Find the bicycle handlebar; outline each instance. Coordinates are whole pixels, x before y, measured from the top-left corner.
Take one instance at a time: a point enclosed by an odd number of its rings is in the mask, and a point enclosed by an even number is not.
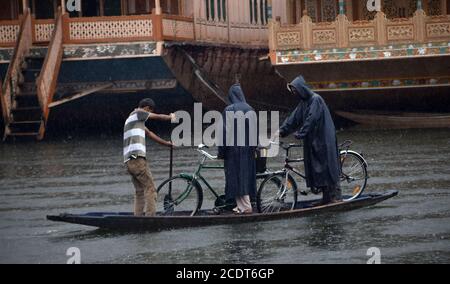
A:
[[[207,152],[208,151],[202,150],[205,148],[209,148],[206,145],[200,144],[198,147],[197,151],[203,155],[205,157],[211,160],[216,160],[219,158],[216,156],[214,156]]]
[[[279,143],[271,141],[270,144],[273,145],[278,145],[284,149],[286,150],[290,150],[292,148],[302,148],[303,146],[304,145],[298,144],[292,144],[294,143],[288,144],[283,142],[279,142]]]

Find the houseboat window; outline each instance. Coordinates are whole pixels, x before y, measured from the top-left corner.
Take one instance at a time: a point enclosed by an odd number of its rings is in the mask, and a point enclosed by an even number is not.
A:
[[[260,1],[259,5],[261,18],[261,24],[265,24],[266,19],[265,18],[264,6],[263,3],[264,5],[264,0],[258,0]]]
[[[255,24],[257,24],[259,19],[258,18],[258,0],[254,0],[254,20]]]
[[[260,23],[263,24],[267,24],[269,15],[269,11],[268,2],[267,0],[249,0],[250,10],[250,22],[256,24]]]
[[[104,16],[119,16],[122,14],[121,11],[121,0],[103,0],[103,6]]]
[[[83,1],[82,2],[82,13],[83,17],[91,17],[100,16],[100,9],[99,0],[87,0]]]
[[[31,7],[32,12],[34,15],[36,19],[51,19],[55,17],[56,1],[57,0],[32,0]]]
[[[253,5],[253,0],[249,0],[250,10],[250,22],[253,23],[254,19],[253,10],[254,12]]]
[[[221,19],[222,13],[221,8],[222,10],[221,0],[217,0],[217,12],[219,21],[223,19]]]
[[[209,7],[210,0],[205,0],[206,4],[205,7],[206,5],[206,16],[207,20],[210,20],[210,5]]]
[[[210,16],[213,21],[215,18],[215,0],[210,0]]]
[[[17,0],[3,0],[2,4],[2,9],[0,9],[0,20],[11,20],[16,19],[18,18],[19,10],[19,4]]]
[[[179,5],[178,0],[161,0],[161,4],[162,12],[165,14],[179,15]],[[153,2],[155,1],[150,1]]]
[[[149,14],[150,12],[150,8],[149,1],[147,0],[128,0],[127,3],[127,9],[128,13],[126,14],[132,15]]]
[[[226,0],[222,0],[222,17],[223,21],[226,21],[227,19],[227,4]]]

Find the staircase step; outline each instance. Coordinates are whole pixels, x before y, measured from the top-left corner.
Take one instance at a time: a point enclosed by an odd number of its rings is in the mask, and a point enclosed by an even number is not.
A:
[[[18,99],[24,98],[24,99],[32,97],[36,97],[37,99],[37,93],[31,92],[21,92],[18,94],[16,94],[15,98],[20,98]]]
[[[21,112],[28,111],[26,112],[31,111],[41,111],[41,108],[39,107],[20,107],[22,108],[16,108],[11,110],[14,112]]]
[[[36,54],[32,55],[26,55],[25,58],[28,59],[40,59],[44,60],[45,58],[45,56],[43,55],[39,55]]]
[[[8,136],[24,137],[25,136],[37,136],[40,134],[37,132],[11,132],[13,133],[9,133]]]
[[[34,83],[37,79],[40,73],[40,69],[27,69],[23,71],[22,72],[22,73],[24,77],[24,83],[31,82],[33,82]]]
[[[14,121],[9,124],[14,125],[24,125],[35,124],[39,124],[43,121]]]

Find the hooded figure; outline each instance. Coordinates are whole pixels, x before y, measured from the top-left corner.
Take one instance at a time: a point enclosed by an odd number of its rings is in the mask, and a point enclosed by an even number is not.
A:
[[[250,198],[254,199],[256,196],[256,166],[255,153],[257,142],[253,145],[250,135],[252,135],[250,129],[251,122],[245,118],[245,129],[238,129],[237,119],[234,119],[234,141],[230,139],[231,125],[227,125],[227,116],[234,115],[238,112],[249,115],[253,112],[256,121],[256,114],[253,108],[247,104],[242,90],[239,84],[234,84],[229,91],[229,100],[230,104],[225,108],[223,116],[224,127],[223,140],[223,146],[220,146],[218,155],[220,159],[224,159],[226,183],[225,192],[227,200],[231,200],[235,199],[238,206],[234,209],[235,213],[252,213],[252,208]],[[240,136],[245,134],[245,142],[238,143]]]
[[[303,77],[299,75],[288,87],[291,92],[299,97],[300,101],[299,105],[285,121],[280,129],[280,136],[285,137],[297,130],[295,137],[304,140],[304,156],[305,170],[307,186],[311,188],[321,188],[323,192],[323,202],[324,204],[340,200],[342,198],[339,184],[340,180],[340,165],[335,126],[329,110],[321,96],[320,96],[309,89]]]

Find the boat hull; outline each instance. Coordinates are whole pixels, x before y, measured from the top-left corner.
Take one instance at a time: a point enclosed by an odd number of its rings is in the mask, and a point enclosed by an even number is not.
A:
[[[348,112],[336,111],[336,113],[340,116],[360,124],[365,125],[372,127],[389,128],[413,129],[428,128],[450,128],[450,115],[416,114],[393,115],[369,114],[361,114]]]
[[[79,215],[65,214],[57,216],[47,216],[48,220],[89,226],[104,229],[116,231],[146,231],[150,232],[155,231],[179,229],[183,228],[202,227],[218,225],[226,225],[261,222],[299,218],[323,213],[347,211],[368,207],[394,197],[398,195],[398,191],[392,191],[383,194],[371,195],[366,195],[352,201],[333,204],[315,207],[310,207],[311,201],[297,204],[303,209],[267,214],[235,215],[229,214],[217,215],[209,214],[208,211],[203,211],[197,216],[167,216],[145,217],[136,217],[129,213],[91,213]]]

